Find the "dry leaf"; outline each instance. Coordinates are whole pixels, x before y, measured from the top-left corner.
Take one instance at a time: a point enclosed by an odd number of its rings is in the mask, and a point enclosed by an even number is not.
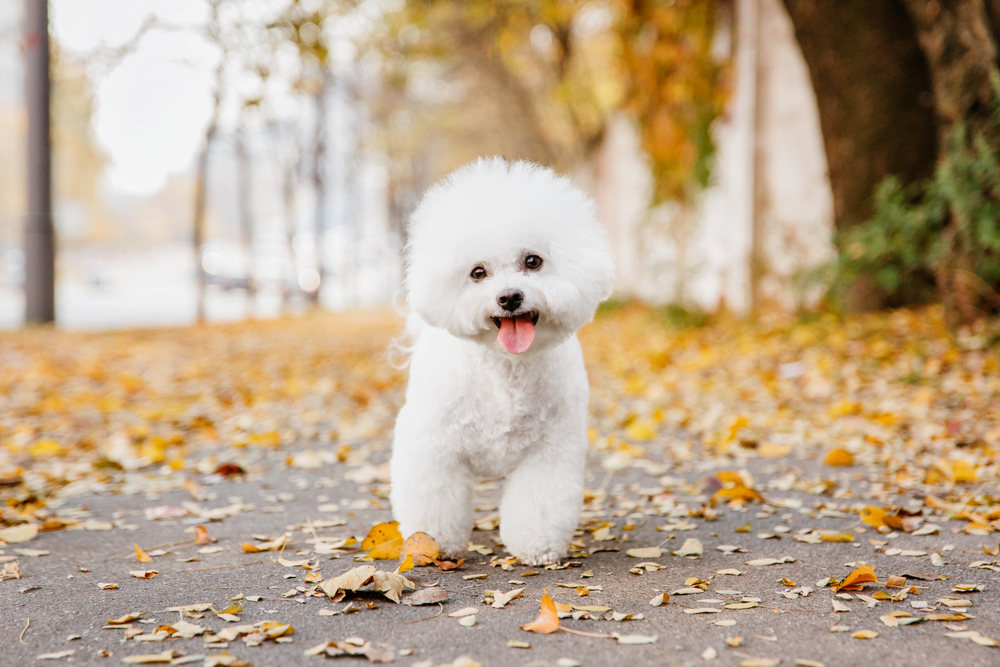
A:
[[[415,584],[404,576],[393,572],[375,571],[373,577],[375,589],[383,594],[394,602],[399,603],[401,594],[404,589],[415,589]]]
[[[143,579],[150,579],[159,575],[158,571],[154,570],[133,570],[129,571],[129,575],[136,578]]]
[[[621,635],[613,632],[612,636],[619,644],[638,645],[655,643],[657,640],[657,636],[633,635]]]
[[[841,448],[837,448],[830,451],[824,459],[824,463],[829,466],[850,466],[854,465],[854,457],[852,453],[845,449]]]
[[[626,552],[627,555],[634,558],[658,558],[662,556],[663,550],[658,547],[647,547],[643,548],[637,548],[631,549]]]
[[[438,586],[434,586],[420,590],[409,596],[403,602],[408,605],[416,606],[440,603],[448,600],[448,592]]]
[[[416,532],[405,540],[402,544],[400,551],[400,555],[405,556],[413,556],[413,561],[415,566],[424,566],[432,564],[438,556],[440,552],[439,546],[435,539],[426,533]]]
[[[536,620],[521,626],[522,630],[544,634],[548,634],[554,632],[559,629],[559,621],[555,605],[551,597],[545,592],[542,597],[540,614]]]
[[[703,545],[697,538],[687,538],[679,550],[672,552],[676,556],[688,557],[689,556],[700,557],[703,553]]]
[[[56,660],[71,656],[77,651],[71,649],[69,650],[65,650],[60,652],[50,653],[38,655],[36,659],[43,660]]]
[[[504,593],[498,591],[494,591],[492,607],[495,608],[502,608],[509,602],[521,596],[525,588],[520,588]]]
[[[146,553],[143,549],[141,549],[137,543],[134,544],[136,556],[139,562],[152,562],[153,558]]]
[[[837,591],[844,590],[854,591],[863,589],[863,584],[877,582],[877,578],[873,570],[870,566],[863,566],[854,570],[842,581],[833,588]]]
[[[147,654],[130,656],[122,658],[122,662],[129,664],[169,664],[179,653],[174,650],[167,650],[158,654]]]
[[[0,540],[10,544],[27,542],[36,538],[39,531],[39,525],[35,523],[24,523],[16,526],[0,529]]]
[[[355,591],[371,582],[376,571],[376,567],[372,565],[363,565],[352,569],[336,577],[329,579],[321,584],[322,590],[335,602],[343,598],[343,591]]]
[[[362,542],[361,549],[367,551],[370,558],[378,560],[385,560],[396,559],[400,557],[403,539],[398,529],[398,521],[380,523],[372,527]]]
[[[216,540],[210,537],[206,527],[202,525],[195,525],[195,543],[201,545],[208,545],[216,542]]]
[[[870,630],[861,630],[851,634],[851,637],[859,639],[873,639],[879,636],[878,632]]]

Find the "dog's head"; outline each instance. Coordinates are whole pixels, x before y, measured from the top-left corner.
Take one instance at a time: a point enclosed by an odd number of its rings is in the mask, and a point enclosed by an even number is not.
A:
[[[511,354],[541,349],[565,339],[592,318],[598,304],[610,295],[614,277],[614,259],[604,231],[596,219],[594,202],[565,178],[537,165],[492,158],[479,160],[459,170],[428,191],[411,218],[406,249],[406,286],[410,305],[429,324]]]

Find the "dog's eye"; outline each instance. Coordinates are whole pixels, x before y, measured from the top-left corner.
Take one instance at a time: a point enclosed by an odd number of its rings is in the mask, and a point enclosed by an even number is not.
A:
[[[524,265],[527,270],[537,270],[541,268],[543,261],[539,256],[535,255],[530,255],[524,260]]]
[[[479,281],[487,277],[487,273],[485,269],[481,266],[477,266],[471,271],[470,276],[474,281]]]

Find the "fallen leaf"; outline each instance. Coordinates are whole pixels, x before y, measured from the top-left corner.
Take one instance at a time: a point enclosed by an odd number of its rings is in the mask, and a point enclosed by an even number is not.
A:
[[[621,635],[613,632],[612,637],[620,644],[637,645],[656,643],[658,636],[634,635]]]
[[[478,613],[478,608],[474,607],[467,607],[457,611],[447,614],[448,617],[458,618],[471,615],[474,615]]]
[[[827,455],[824,460],[825,465],[837,467],[850,466],[854,466],[854,457],[852,453],[845,449],[841,448],[837,448],[830,451]]]
[[[494,591],[492,607],[497,609],[502,608],[508,603],[514,599],[519,598],[525,589],[523,588],[518,588],[505,593],[498,591]]]
[[[764,566],[777,565],[795,562],[795,559],[787,556],[780,559],[768,558],[756,559],[746,562],[745,565],[756,566]]]
[[[861,630],[851,634],[851,637],[858,639],[873,639],[879,636],[878,632],[870,630]]]
[[[36,659],[43,660],[57,660],[74,655],[76,651],[72,649],[66,650],[60,652],[50,653],[38,655]]]
[[[854,570],[842,581],[833,588],[837,591],[844,590],[849,590],[854,591],[863,589],[863,584],[877,582],[877,578],[873,570],[870,566],[863,566]]]
[[[650,606],[658,607],[665,603],[669,600],[669,594],[665,593],[661,593],[656,596],[649,601]]]
[[[129,575],[136,578],[143,579],[150,579],[159,575],[158,571],[154,570],[133,570],[129,571]]]
[[[403,602],[408,605],[412,606],[416,606],[440,603],[448,600],[448,592],[437,586],[422,589],[407,597]]]
[[[174,650],[167,650],[158,654],[146,654],[123,657],[122,662],[129,664],[170,664],[173,659],[179,654]]]
[[[201,545],[208,545],[216,542],[216,540],[210,537],[206,527],[202,525],[195,525],[195,543]]]
[[[439,546],[435,539],[426,533],[416,532],[405,540],[402,544],[399,555],[404,556],[413,555],[414,566],[424,566],[432,564],[438,556],[440,552]]]
[[[672,552],[675,556],[690,557],[688,556],[700,557],[703,553],[703,545],[697,538],[687,538],[679,550]]]
[[[372,559],[381,560],[398,559],[400,555],[403,542],[402,536],[398,529],[398,521],[378,523],[371,528],[368,534],[362,542],[361,549],[369,552],[368,554]]]
[[[321,588],[335,603],[343,598],[343,591],[355,591],[371,582],[376,571],[376,567],[372,565],[362,565],[348,571],[337,577],[332,578],[322,583]]]
[[[146,553],[137,543],[134,544],[136,556],[139,562],[152,562],[153,558]]]
[[[413,569],[414,565],[414,559],[412,554],[407,554],[401,561],[394,572],[398,573],[402,573]]]
[[[98,587],[103,590],[110,590],[119,588],[118,584],[114,583],[102,582],[98,582]]]
[[[39,531],[39,525],[35,523],[24,523],[16,526],[0,529],[0,539],[8,544],[28,542],[36,538]]]
[[[414,583],[402,575],[397,573],[391,572],[376,571],[373,576],[374,585],[376,590],[382,593],[387,597],[397,603],[400,603],[400,596],[404,588],[409,589],[415,589]]]
[[[536,620],[521,626],[521,630],[543,634],[548,634],[554,632],[559,629],[559,621],[554,602],[546,591],[541,600],[541,608],[539,616]]]
[[[628,550],[626,553],[629,557],[638,558],[658,558],[662,556],[663,550],[658,547],[647,547],[643,548],[636,548]]]

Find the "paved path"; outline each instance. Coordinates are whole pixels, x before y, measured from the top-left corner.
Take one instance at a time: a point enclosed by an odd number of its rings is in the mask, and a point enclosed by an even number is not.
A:
[[[240,544],[293,531],[293,544],[282,554],[289,559],[308,558],[304,522],[345,523],[318,529],[319,536],[363,536],[373,523],[391,518],[376,466],[387,458],[387,444],[372,442],[370,459],[361,466],[322,463],[316,454],[300,456],[297,465],[319,465],[312,470],[286,466],[288,452],[243,450],[236,456],[249,473],[243,478],[188,474],[202,509],[230,507],[234,514],[217,522],[190,517],[147,520],[145,509],[195,502],[181,475],[133,474],[124,494],[67,497],[57,511],[109,530],[48,531],[29,543],[4,547],[4,556],[18,555],[14,549],[45,550],[49,555],[18,557],[22,578],[0,581],[0,665],[48,664],[35,656],[73,650],[74,654],[57,660],[79,665],[119,665],[124,657],[174,650],[178,657],[227,653],[255,665],[321,664],[323,657],[306,657],[303,651],[322,642],[357,637],[396,652],[396,664],[447,664],[463,656],[487,665],[557,665],[560,658],[586,665],[738,665],[751,659],[780,659],[782,666],[806,660],[833,666],[1000,665],[1000,649],[945,635],[965,630],[1000,639],[1000,586],[993,570],[968,568],[969,562],[998,559],[984,554],[982,546],[996,546],[997,537],[952,533],[967,523],[929,516],[926,521],[941,526],[940,534],[883,536],[859,523],[858,514],[842,513],[853,505],[922,505],[925,496],[916,488],[907,496],[890,496],[861,468],[818,471],[811,460],[751,461],[748,467],[767,503],[736,508],[717,506],[717,517],[685,516],[707,500],[701,481],[716,472],[716,462],[707,457],[674,466],[653,443],[646,463],[609,474],[595,460],[588,473],[588,487],[605,491],[589,502],[583,554],[595,547],[615,548],[572,560],[580,566],[554,570],[515,566],[511,572],[490,565],[490,557],[475,553],[455,572],[422,567],[408,573],[420,588],[437,581],[450,595],[443,607],[398,605],[373,592],[351,596],[339,603],[307,595],[306,570],[281,566],[275,552],[243,553]],[[187,621],[218,632],[229,626],[271,621],[293,625],[294,634],[252,647],[237,639],[224,648],[207,648],[203,636],[148,643],[125,638],[126,629],[107,629],[107,620],[134,612],[146,613],[130,625],[152,635],[158,626],[181,620],[169,607],[211,602],[219,612],[242,594],[240,622],[222,620],[211,611]],[[904,601],[870,604],[856,597],[838,600],[846,611],[834,612],[834,593],[816,582],[846,576],[858,562],[872,563],[881,581],[905,573],[943,575],[947,580],[907,580],[921,590]],[[654,644],[622,645],[611,639],[560,632],[545,636],[518,629],[537,616],[544,589],[558,602],[612,607],[615,612],[644,616],[641,620],[562,620],[562,627],[589,633],[656,636]],[[975,617],[957,623],[929,622],[890,628],[879,619],[893,611],[923,616],[950,611],[935,601],[947,596],[971,600],[974,606],[952,609]],[[676,551],[688,537],[702,542],[703,556],[635,559],[624,554],[628,548],[657,546]],[[811,528],[854,532],[855,543],[803,543],[790,536]],[[666,604],[653,608],[648,601],[659,593],[677,591],[692,576],[709,582],[703,595],[673,595]],[[330,578],[358,565],[351,554],[319,558],[322,578]],[[499,610],[482,603],[484,590],[523,588],[525,593]],[[190,530],[204,523],[222,551],[198,555]],[[695,608],[718,609],[746,598],[759,599],[758,607],[688,615]],[[492,513],[496,493],[485,485],[476,498],[484,520]],[[592,531],[603,520],[610,522],[610,536],[629,536],[626,542],[593,540]],[[169,552],[144,565],[136,560],[133,544]],[[470,606],[479,609],[472,628],[445,614]],[[816,493],[822,477],[838,479],[837,498]],[[771,566],[750,566],[747,560],[789,557],[795,562]],[[663,568],[638,575],[629,572],[641,562],[657,562]],[[953,593],[954,584],[983,584],[983,592]],[[474,541],[492,546],[498,533],[476,531]],[[155,579],[134,579],[129,570],[157,569]],[[596,586],[585,598],[560,584]],[[810,586],[810,595],[790,600],[781,593]],[[900,591],[869,584],[861,595]],[[879,633],[873,640],[852,638],[860,629]],[[746,553],[723,553],[718,545],[745,547]],[[927,553],[922,556],[888,555],[894,549]],[[935,568],[929,554],[940,553],[946,564]],[[745,573],[737,577],[715,573],[730,567]],[[508,640],[530,643],[530,648],[509,648]],[[101,590],[99,581],[119,584],[116,590]],[[347,664],[368,664],[361,658],[340,658]],[[380,560],[377,566],[391,571],[396,563]],[[359,611],[329,615],[351,606]],[[751,532],[735,532],[749,522]]]

